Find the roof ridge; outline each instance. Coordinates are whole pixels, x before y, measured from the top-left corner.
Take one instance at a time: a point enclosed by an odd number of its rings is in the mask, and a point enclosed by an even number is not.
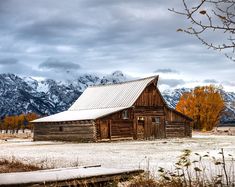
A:
[[[97,87],[103,87],[116,85],[127,84],[132,82],[136,82],[152,78],[156,78],[160,76],[158,75],[153,75],[155,76],[151,76],[143,78],[132,80],[127,81],[118,83],[112,83],[106,84],[92,85],[88,86],[88,88]]]
[[[122,108],[130,108],[130,106],[119,106],[117,107],[103,107],[89,108],[84,108],[76,110],[69,110],[69,109],[66,111],[78,111],[91,110],[104,109],[109,109]]]

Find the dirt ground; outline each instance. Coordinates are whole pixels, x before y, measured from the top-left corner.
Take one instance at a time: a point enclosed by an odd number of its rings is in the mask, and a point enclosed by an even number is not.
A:
[[[11,159],[13,157],[29,164],[35,164],[41,167],[47,168],[76,166],[93,165],[98,165],[100,164],[105,167],[120,168],[135,168],[148,169],[153,172],[157,170],[158,167],[162,167],[171,169],[181,153],[185,149],[189,149],[195,152],[202,154],[209,152],[210,155],[219,156],[218,153],[222,147],[224,148],[225,156],[229,154],[235,155],[235,136],[227,136],[196,133],[192,138],[174,139],[165,139],[150,141],[126,141],[106,143],[77,143],[55,142],[34,142],[29,139],[9,139],[8,141],[0,140],[0,158],[7,158]]]

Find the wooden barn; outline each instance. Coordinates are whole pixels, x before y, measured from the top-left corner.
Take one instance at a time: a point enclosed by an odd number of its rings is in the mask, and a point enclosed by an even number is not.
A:
[[[72,106],[66,111],[53,115],[35,120],[34,121],[34,141],[43,140],[78,141],[83,142],[91,141],[95,142],[99,141],[123,139],[152,139],[161,138],[184,137],[191,137],[191,118],[184,115],[169,107],[164,100],[158,88],[157,89],[158,76],[155,76],[147,78],[115,84],[94,86],[88,87]]]

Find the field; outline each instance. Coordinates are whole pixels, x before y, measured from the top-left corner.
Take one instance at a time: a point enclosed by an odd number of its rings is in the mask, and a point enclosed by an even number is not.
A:
[[[228,136],[204,134],[194,134],[192,139],[185,138],[183,139],[166,139],[151,141],[125,141],[106,143],[77,143],[55,142],[34,142],[29,139],[9,139],[8,141],[0,140],[0,158],[14,159],[21,160],[25,163],[37,165],[46,168],[53,168],[75,166],[94,165],[98,165],[100,164],[105,167],[120,168],[135,168],[148,169],[153,173],[155,173],[158,167],[162,167],[171,169],[181,153],[185,148],[201,154],[208,152],[212,155],[219,156],[218,153],[221,148],[224,148],[225,156],[229,154],[235,155],[235,136]]]

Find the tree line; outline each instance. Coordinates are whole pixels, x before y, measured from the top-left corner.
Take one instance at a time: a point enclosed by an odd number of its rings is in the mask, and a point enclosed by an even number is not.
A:
[[[0,120],[0,130],[5,130],[6,132],[10,131],[14,133],[18,133],[19,130],[23,130],[23,133],[25,129],[30,129],[31,131],[33,127],[31,122],[30,121],[34,120],[40,117],[38,114],[34,113],[26,113],[28,114],[24,114],[16,115],[6,116]]]

